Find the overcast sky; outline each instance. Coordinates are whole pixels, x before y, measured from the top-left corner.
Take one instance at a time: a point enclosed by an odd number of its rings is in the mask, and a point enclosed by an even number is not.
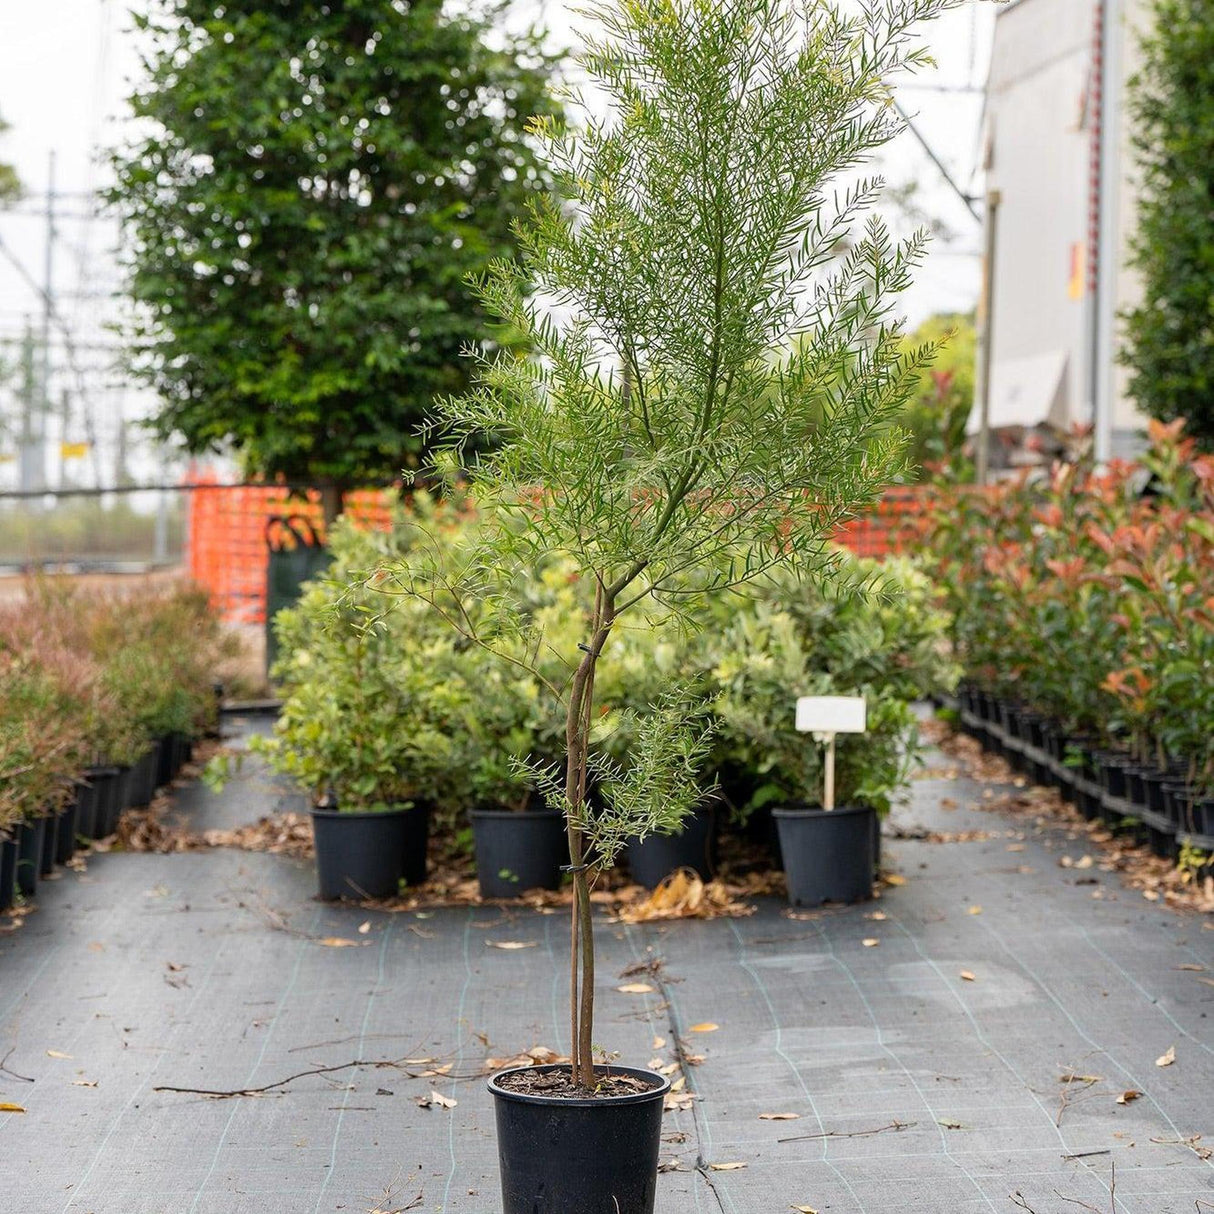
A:
[[[113,340],[104,327],[116,310],[106,297],[118,286],[112,251],[117,236],[110,224],[89,217],[87,195],[104,181],[97,151],[121,138],[124,99],[140,70],[129,18],[130,0],[0,0],[0,115],[12,128],[0,138],[0,160],[15,164],[29,194],[15,209],[0,213],[0,241],[39,282],[44,276],[45,196],[50,152],[56,154],[55,181],[60,211],[53,280],[61,314],[67,319],[80,349],[77,361],[99,406],[102,443],[113,441],[115,413],[141,414],[149,403],[113,380],[102,347]],[[918,81],[948,90],[906,89],[900,99],[929,143],[967,189],[974,187],[981,96],[955,90],[981,85],[985,79],[995,8],[988,0],[973,0],[936,23],[929,38],[940,67]],[[888,150],[883,170],[891,183],[919,182],[921,207],[946,223],[952,238],[937,240],[905,308],[913,321],[935,310],[972,308],[979,284],[979,229],[909,133]],[[42,305],[11,262],[0,256],[0,359],[12,355],[26,316],[37,318]],[[540,16],[563,45],[574,44],[570,6],[555,0],[515,0],[516,19]]]

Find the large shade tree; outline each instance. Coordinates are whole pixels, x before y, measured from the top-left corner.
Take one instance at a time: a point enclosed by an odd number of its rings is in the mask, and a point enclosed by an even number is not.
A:
[[[1141,68],[1131,83],[1130,100],[1135,153],[1142,184],[1137,229],[1132,241],[1132,262],[1142,279],[1142,302],[1126,316],[1128,343],[1124,359],[1131,370],[1130,391],[1144,413],[1164,421],[1186,417],[1189,431],[1207,447],[1214,447],[1214,10],[1208,0],[1154,0],[1151,32],[1143,39]]]
[[[112,200],[126,224],[134,367],[161,395],[155,430],[196,453],[229,447],[241,454],[247,471],[322,486],[332,515],[349,485],[393,478],[424,455],[418,431],[436,395],[461,391],[469,373],[462,349],[489,337],[483,310],[466,287],[466,276],[515,251],[510,227],[531,195],[548,187],[523,128],[530,115],[554,112],[548,86],[555,64],[542,51],[539,32],[510,35],[500,29],[501,4],[453,8],[439,0],[151,0],[152,11],[136,19],[146,45],[146,81],[130,99],[139,137],[115,154]]]

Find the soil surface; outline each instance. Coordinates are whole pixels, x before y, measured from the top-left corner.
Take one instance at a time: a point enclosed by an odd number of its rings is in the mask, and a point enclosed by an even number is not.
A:
[[[886,827],[885,859],[902,880],[869,905],[790,913],[777,898],[758,898],[751,917],[630,923],[600,905],[596,1044],[623,1063],[669,1074],[657,1214],[774,1214],[794,1208],[832,1214],[1190,1214],[1214,1209],[1214,934],[1208,916],[1182,913],[1127,886],[1083,832],[989,809],[1000,790],[967,779],[939,755]],[[5,1214],[500,1214],[491,1074],[513,1064],[562,1062],[568,1050],[567,909],[468,905],[394,912],[317,904],[310,860],[227,848],[169,854],[110,852],[45,883],[19,929],[0,918],[0,1102],[26,1111],[0,1113],[0,1210]],[[177,808],[193,831],[237,830],[293,803],[254,761],[218,796],[197,785],[178,790]]]
[[[613,1073],[610,1069],[596,1067],[596,1082],[594,1087],[588,1087],[574,1082],[569,1067],[551,1068],[543,1067],[517,1071],[497,1079],[498,1086],[508,1091],[522,1094],[567,1099],[606,1099],[614,1097],[631,1096],[655,1090],[659,1085],[656,1080],[649,1081],[627,1074]]]

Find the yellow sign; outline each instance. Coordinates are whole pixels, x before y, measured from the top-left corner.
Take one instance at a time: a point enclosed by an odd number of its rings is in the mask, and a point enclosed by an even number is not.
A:
[[[86,441],[82,443],[62,443],[60,447],[60,454],[62,459],[66,460],[83,458],[89,453],[89,445]]]

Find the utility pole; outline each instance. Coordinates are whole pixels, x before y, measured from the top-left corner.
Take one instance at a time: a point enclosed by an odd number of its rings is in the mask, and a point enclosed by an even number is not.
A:
[[[985,247],[982,303],[979,423],[975,461],[975,478],[978,485],[988,484],[990,445],[990,403],[993,359],[995,258],[997,253],[997,224],[1001,195],[998,190],[992,190],[987,194],[985,228]]]

